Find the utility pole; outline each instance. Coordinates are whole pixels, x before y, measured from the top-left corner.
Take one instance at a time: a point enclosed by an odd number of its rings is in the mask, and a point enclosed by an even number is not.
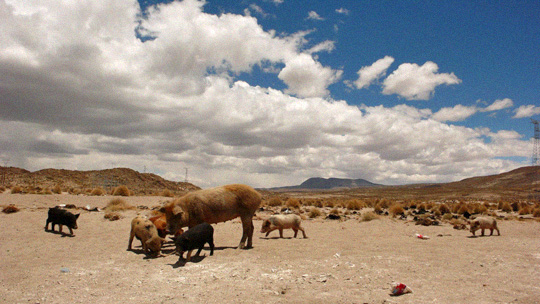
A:
[[[532,160],[532,165],[535,166],[540,165],[539,161],[540,147],[540,132],[539,121],[535,120],[531,118],[531,121],[534,125],[533,149]]]
[[[188,183],[188,169],[186,166],[185,171],[185,183]]]

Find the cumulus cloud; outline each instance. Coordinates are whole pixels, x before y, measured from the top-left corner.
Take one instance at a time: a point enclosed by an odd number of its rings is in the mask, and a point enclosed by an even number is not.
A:
[[[336,12],[337,13],[347,15],[351,12],[347,9],[343,8],[340,8],[335,10]]]
[[[353,83],[359,89],[365,88],[370,86],[374,82],[378,80],[387,73],[386,71],[394,61],[394,57],[386,56],[384,58],[380,59],[375,62],[370,66],[366,66],[361,68],[357,73],[360,77]]]
[[[432,118],[438,121],[443,122],[449,121],[453,122],[462,121],[468,118],[478,112],[478,108],[473,106],[457,105],[453,107],[446,107],[441,109],[437,112],[433,114]]]
[[[310,11],[308,14],[308,15],[307,19],[312,20],[321,21],[325,20],[324,18],[320,16],[317,12],[313,11]]]
[[[533,105],[523,105],[516,109],[513,118],[520,118],[531,117],[535,115],[539,115],[540,113],[540,107]]]
[[[485,108],[480,111],[486,112],[497,111],[508,108],[513,106],[513,102],[512,100],[508,98],[503,98],[505,99],[494,101],[492,104]]]
[[[383,81],[383,94],[389,95],[396,94],[408,100],[429,100],[434,93],[436,87],[444,84],[447,85],[457,84],[462,83],[460,79],[452,73],[438,73],[438,66],[436,63],[428,61],[422,66],[412,63],[406,63],[402,64],[391,74]]]
[[[0,159],[9,161],[9,165],[35,170],[49,167],[84,170],[103,169],[118,166],[153,172],[174,180],[183,180],[186,166],[190,171],[190,181],[202,187],[237,182],[260,187],[291,185],[313,176],[360,177],[385,184],[454,180],[476,174],[499,172],[514,168],[517,164],[498,157],[529,156],[528,143],[511,134],[449,125],[431,118],[431,110],[406,106],[353,106],[329,96],[327,87],[341,78],[342,72],[322,65],[310,52],[331,51],[332,43],[323,43],[303,53],[306,31],[287,36],[264,30],[253,17],[224,13],[218,16],[203,12],[204,2],[191,0],[177,1],[149,8],[145,19],[140,19],[137,1],[79,1],[75,4],[40,1],[0,1],[0,45],[0,106]],[[237,80],[239,73],[250,73],[256,64],[280,71],[277,75],[287,86],[286,91],[268,88]],[[143,42],[134,35],[137,24],[142,34],[151,33],[153,39]],[[424,77],[437,77],[436,70]]]
[[[286,62],[284,67],[278,75],[278,78],[282,80],[287,84],[288,88],[286,92],[303,97],[316,97],[325,96],[329,94],[327,87],[339,80],[342,74],[342,71],[337,71],[328,67],[324,67],[313,59],[314,58],[307,54],[302,54]]]

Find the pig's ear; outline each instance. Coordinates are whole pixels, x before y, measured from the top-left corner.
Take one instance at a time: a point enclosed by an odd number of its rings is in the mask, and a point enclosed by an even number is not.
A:
[[[78,219],[80,215],[80,213],[75,215],[76,219]]]
[[[180,206],[176,205],[172,208],[172,212],[174,216],[175,215],[183,213],[183,210]]]

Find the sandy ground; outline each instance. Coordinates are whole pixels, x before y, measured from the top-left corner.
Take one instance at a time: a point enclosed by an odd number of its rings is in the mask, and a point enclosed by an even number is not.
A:
[[[216,249],[212,257],[205,248],[201,256],[184,265],[173,255],[148,260],[142,252],[139,241],[134,241],[135,251],[126,251],[131,219],[139,212],[145,214],[150,211],[127,211],[122,213],[124,218],[113,222],[103,219],[103,212],[81,212],[74,238],[44,231],[48,208],[60,204],[74,204],[78,206],[104,207],[112,197],[92,197],[65,195],[22,195],[0,194],[0,206],[15,204],[22,211],[11,214],[0,213],[0,303],[281,303],[540,303],[540,223],[533,221],[499,221],[502,236],[470,238],[470,232],[454,230],[448,225],[425,227],[387,217],[369,222],[355,220],[339,221],[316,219],[302,222],[309,238],[292,238],[292,230],[285,231],[285,239],[279,239],[276,230],[266,240],[260,232],[261,220],[255,220],[254,248],[249,250],[235,250],[241,235],[241,223],[237,220],[214,225]],[[127,197],[126,201],[133,205],[155,206],[168,200],[161,197]],[[414,292],[396,297],[389,295],[392,282],[403,282]],[[430,236],[429,241],[415,238],[415,232]],[[175,247],[169,242],[163,251],[170,252]]]

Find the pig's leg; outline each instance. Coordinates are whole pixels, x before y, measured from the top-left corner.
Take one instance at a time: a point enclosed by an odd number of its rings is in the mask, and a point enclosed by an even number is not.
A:
[[[283,229],[281,226],[279,229],[280,238],[283,238]]]
[[[73,235],[73,231],[71,227],[68,227],[70,231],[70,234]]]
[[[192,250],[189,250],[186,257],[186,262],[189,262],[191,258],[191,256]]]
[[[205,243],[204,243],[199,247],[198,251],[197,251],[195,256],[199,256],[203,248]]]
[[[213,255],[214,247],[213,236],[208,243],[209,243],[210,249],[211,250],[210,255]]]
[[[296,238],[297,237],[298,229],[296,228],[292,228],[294,232],[294,238]]]
[[[49,223],[50,223],[49,219],[47,219],[46,223],[45,230],[48,230]]]
[[[498,228],[497,227],[493,228],[496,229],[499,236],[500,236],[500,232]]]
[[[481,230],[481,236],[484,236],[484,233],[485,229],[483,227]]]
[[[130,233],[129,241],[128,245],[128,249],[126,250],[132,250],[132,244],[135,234],[133,230],[133,228]]]
[[[265,237],[269,237],[267,236],[269,235],[271,231],[268,231],[265,236]]]
[[[490,228],[490,236],[494,235],[493,234],[494,229],[492,228]]]
[[[302,233],[304,238],[307,238],[306,234],[303,228],[301,227],[298,228],[302,231]]]
[[[63,227],[63,225],[61,224],[59,224],[59,232],[62,233]]]

